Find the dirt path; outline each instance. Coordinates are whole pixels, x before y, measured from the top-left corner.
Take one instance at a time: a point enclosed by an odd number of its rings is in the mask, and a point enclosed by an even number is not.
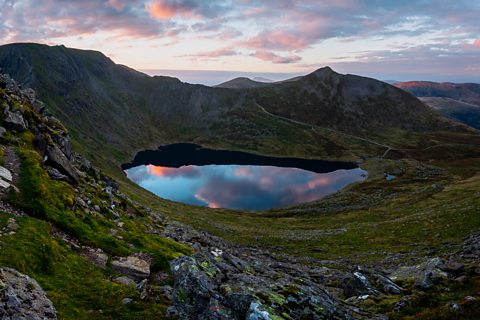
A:
[[[374,140],[353,135],[338,131],[333,129],[322,127],[316,126],[303,122],[277,115],[273,114],[268,111],[262,106],[256,102],[257,107],[269,116],[289,122],[304,126],[310,127],[314,132],[318,133],[317,128],[335,133],[341,135],[359,140],[373,144],[387,149],[380,158],[383,158],[387,155],[389,151],[393,150],[397,150],[396,148],[380,143]]]

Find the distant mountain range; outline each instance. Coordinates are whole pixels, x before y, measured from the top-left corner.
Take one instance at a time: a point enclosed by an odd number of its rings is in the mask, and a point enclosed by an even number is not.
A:
[[[244,89],[249,88],[255,88],[267,86],[271,84],[270,82],[264,82],[244,77],[238,77],[231,80],[227,81],[213,87],[224,88]]]
[[[425,103],[447,117],[464,123],[475,128],[480,129],[480,84],[470,83],[459,84],[455,83],[442,83],[419,81],[412,81],[410,82],[403,82],[395,83],[394,85],[413,94],[421,99]]]

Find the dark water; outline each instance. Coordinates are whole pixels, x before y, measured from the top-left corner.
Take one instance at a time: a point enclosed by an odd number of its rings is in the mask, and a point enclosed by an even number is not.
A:
[[[316,200],[335,192],[354,182],[363,181],[367,173],[354,163],[288,158],[265,157],[247,153],[206,149],[194,144],[175,144],[161,147],[154,151],[143,151],[137,154],[133,162],[122,166],[128,178],[144,188],[163,198],[184,203],[215,208],[226,208],[252,210],[258,210],[283,207]]]

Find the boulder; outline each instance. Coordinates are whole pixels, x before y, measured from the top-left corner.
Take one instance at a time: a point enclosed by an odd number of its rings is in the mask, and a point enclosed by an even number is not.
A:
[[[11,185],[12,179],[12,175],[10,171],[4,167],[0,166],[0,190],[4,190],[8,189]]]
[[[47,151],[47,147],[48,145],[46,136],[40,133],[39,133],[35,135],[33,143],[34,145],[35,150],[43,157],[44,157]]]
[[[138,281],[142,280],[149,277],[150,273],[150,261],[136,255],[125,257],[117,257],[113,259],[111,263],[112,269],[118,272],[126,275]]]
[[[13,177],[12,176],[11,172],[9,170],[2,166],[0,166],[0,178],[9,182],[12,182]]]
[[[198,252],[190,256],[183,256],[172,261],[170,265],[174,282],[174,286],[172,298],[175,309],[181,319],[273,319],[282,318],[281,314],[286,313],[293,319],[385,319],[370,312],[360,316],[356,310],[345,305],[327,292],[323,286],[308,280],[299,281],[296,275],[291,276],[284,273],[279,276],[278,272],[271,269],[273,265],[279,266],[266,258],[250,261],[222,250],[215,248],[207,251]],[[264,264],[265,260],[270,261]]]
[[[67,135],[60,135],[55,137],[56,142],[60,149],[69,160],[73,159],[72,158],[72,148],[70,140],[70,137]]]
[[[15,130],[21,132],[25,131],[27,127],[25,122],[21,114],[18,112],[5,111],[5,115],[4,124],[7,129]]]
[[[31,320],[44,320],[57,319],[56,311],[52,303],[47,297],[45,293],[35,280],[12,269],[8,268],[0,268],[0,319]]]
[[[47,159],[46,160],[46,164],[51,166],[55,168],[63,174],[69,177],[70,182],[74,184],[78,184],[79,180],[78,176],[73,166],[68,159],[59,148],[55,145],[51,146],[48,146],[46,152]]]
[[[374,286],[369,279],[365,273],[362,270],[358,269],[353,271],[351,275],[346,277],[343,282],[342,286],[344,294],[347,298],[355,296],[366,295],[376,295],[380,293]]]
[[[214,291],[215,286],[211,279],[198,267],[195,259],[189,255],[184,257],[181,257],[171,262],[171,269],[173,274],[175,285],[173,292],[173,301],[180,314],[185,316],[197,314],[201,314],[207,307],[210,301],[210,298]]]

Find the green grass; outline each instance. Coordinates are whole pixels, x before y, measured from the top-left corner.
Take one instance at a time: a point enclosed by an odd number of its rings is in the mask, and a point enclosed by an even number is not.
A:
[[[123,241],[110,234],[110,230],[116,227],[115,222],[108,216],[108,212],[94,216],[77,207],[73,210],[73,205],[75,193],[72,187],[67,183],[50,179],[45,170],[40,166],[41,158],[35,151],[21,148],[18,151],[21,161],[20,187],[21,193],[13,197],[13,201],[39,218],[50,222],[79,240],[84,244],[100,248],[112,255],[124,256],[136,251],[147,251],[156,257],[155,263],[164,269],[168,270],[168,261],[182,254],[191,252],[188,248],[170,240],[149,234],[143,224],[149,220],[139,215],[136,220],[122,216],[128,228],[123,233]],[[86,186],[84,187],[95,203],[102,204],[102,197],[107,195],[100,190]],[[129,246],[131,242],[135,245],[134,250]],[[118,207],[117,211],[122,209]]]
[[[19,226],[14,235],[0,237],[1,254],[0,259],[0,266],[13,268],[34,278],[47,293],[48,298],[51,299],[58,312],[58,318],[67,320],[94,319],[162,319],[169,302],[160,300],[158,303],[153,301],[141,301],[137,292],[132,288],[119,285],[109,281],[113,274],[96,267],[73,251],[63,242],[52,238],[52,229],[50,223],[31,217],[15,218]],[[5,213],[0,213],[0,229],[5,226],[8,218],[13,217]],[[133,298],[134,302],[128,305],[122,305],[122,298]]]

